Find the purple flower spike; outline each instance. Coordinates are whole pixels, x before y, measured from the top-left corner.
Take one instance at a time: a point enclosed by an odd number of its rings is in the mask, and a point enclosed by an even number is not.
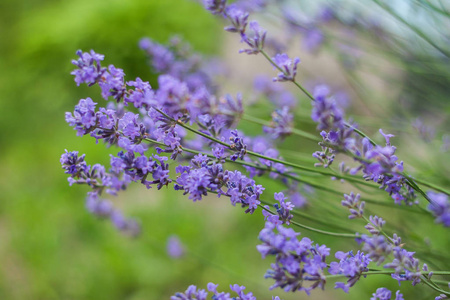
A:
[[[438,193],[432,192],[431,191],[427,193],[428,196],[432,202],[428,205],[428,208],[433,214],[436,218],[436,223],[441,223],[446,227],[450,227],[450,202],[447,195],[446,195],[442,193]]]
[[[76,53],[80,58],[77,60],[72,60],[72,64],[78,67],[79,69],[72,71],[71,74],[75,76],[75,81],[79,87],[80,83],[85,83],[91,85],[95,84],[106,71],[106,68],[101,67],[100,62],[104,59],[104,55],[98,54],[91,50],[90,53],[84,52],[84,53],[79,49]]]
[[[173,235],[174,236],[170,236],[167,241],[167,252],[170,257],[174,258],[178,258],[182,257],[185,253],[185,249],[184,249],[183,245],[178,237]]]
[[[369,218],[370,222],[364,227],[373,235],[379,235],[381,230],[381,229],[385,223],[385,222],[381,217],[375,216],[370,216]]]
[[[340,259],[340,263],[334,262],[330,263],[329,273],[335,275],[340,274],[345,275],[348,279],[347,283],[337,282],[334,288],[339,288],[343,289],[347,294],[350,288],[361,278],[363,272],[369,271],[368,267],[367,267],[371,260],[367,255],[359,251],[355,256],[351,251],[346,253],[339,251],[335,253],[336,258]]]
[[[372,295],[374,296],[369,299],[373,300],[391,300],[391,291],[386,288],[379,288],[375,291],[377,292]]]
[[[266,126],[263,127],[264,132],[270,134],[272,139],[279,139],[277,138],[283,139],[288,136],[292,133],[292,127],[293,115],[289,111],[289,107],[285,106],[281,109],[275,110],[272,114],[272,127]]]
[[[233,25],[225,27],[225,30],[231,32],[238,32],[242,35],[244,35],[247,27],[249,14],[245,12],[239,8],[235,5],[231,5],[226,8],[225,14],[232,24]]]
[[[293,211],[294,205],[290,202],[285,202],[286,198],[283,193],[279,192],[281,193],[275,193],[274,196],[275,200],[279,201],[279,203],[275,203],[274,206],[275,207],[278,214],[280,220],[284,223],[288,225],[290,224],[290,220],[294,217],[291,213],[292,209]]]
[[[315,99],[313,106],[311,117],[314,121],[318,123],[317,130],[329,130],[344,129],[344,114],[342,110],[338,106],[336,102],[333,97],[328,97],[329,91],[328,86],[321,85],[316,87],[313,94]]]
[[[227,0],[203,0],[204,7],[208,10],[213,14],[220,14],[224,12],[226,5]]]
[[[263,29],[262,29],[257,21],[252,21],[249,23],[249,27],[252,31],[250,35],[248,33],[242,34],[241,33],[242,41],[243,41],[251,48],[249,49],[242,49],[238,52],[242,53],[253,54],[259,54],[264,47],[267,31]]]
[[[351,215],[349,215],[349,219],[360,218],[363,216],[365,203],[364,200],[362,203],[360,200],[360,194],[356,194],[356,195],[352,192],[351,191],[350,195],[344,194],[344,200],[341,201],[342,206],[347,207],[349,208]]]
[[[386,288],[382,287],[384,288],[378,288],[376,292],[376,293],[371,294],[374,296],[369,299],[371,300],[391,300],[392,295],[391,291]],[[395,295],[395,299],[393,300],[404,300],[403,295],[399,292],[401,291],[397,290]]]
[[[281,69],[281,72],[276,76],[278,77],[273,78],[273,81],[278,81],[282,82],[287,81],[294,81],[297,73],[297,66],[300,61],[300,59],[298,58],[290,59],[287,54],[283,53],[284,54],[278,54],[274,57],[273,58],[275,65],[274,67]]]
[[[236,130],[232,130],[231,132],[230,143],[230,147],[234,152],[235,150],[234,154],[230,156],[230,160],[235,161],[239,158],[242,160],[247,151],[247,146],[244,142],[243,136]]]

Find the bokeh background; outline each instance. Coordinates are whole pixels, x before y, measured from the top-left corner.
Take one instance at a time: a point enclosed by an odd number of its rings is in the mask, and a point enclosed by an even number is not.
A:
[[[204,287],[211,280],[224,288],[233,283],[243,284],[260,299],[270,299],[268,289],[270,282],[262,277],[270,261],[262,261],[255,247],[258,243],[257,234],[264,224],[260,215],[245,215],[239,208],[231,207],[226,199],[207,198],[200,203],[194,203],[170,189],[159,191],[136,186],[114,200],[126,213],[139,219],[143,228],[142,235],[135,239],[119,234],[109,223],[98,220],[84,210],[84,199],[88,188],[80,186],[69,187],[58,159],[65,149],[87,153],[87,163],[108,163],[110,150],[88,137],[79,138],[64,120],[64,112],[71,111],[80,98],[90,97],[101,102],[97,88],[77,87],[70,73],[76,49],[93,50],[106,55],[106,63],[123,68],[128,78],[140,77],[155,84],[157,79],[137,45],[140,38],[147,36],[164,43],[175,33],[190,43],[195,50],[206,55],[222,55],[231,68],[229,88],[232,94],[242,88],[237,84],[261,71],[271,75],[272,69],[256,58],[237,54],[238,41],[222,32],[223,24],[205,11],[197,2],[187,0],[79,1],[24,1],[2,0],[0,6],[0,191],[0,299],[165,299],[192,284]],[[313,83],[322,80],[347,90],[354,105],[355,119],[361,122],[368,132],[376,133],[379,127],[405,133],[396,142],[401,157],[407,157],[411,164],[408,169],[444,186],[449,184],[448,152],[440,151],[450,121],[448,99],[449,85],[448,66],[428,55],[425,63],[416,59],[395,69],[385,60],[380,68],[379,58],[373,58],[368,65],[376,65],[376,72],[365,70],[358,78],[379,94],[360,94],[338,75],[344,70],[332,54],[310,54],[298,47],[305,73],[299,77]],[[426,232],[444,254],[450,247],[447,232],[429,221],[415,230],[415,240],[423,243]],[[437,132],[431,141],[423,141],[411,127],[411,121],[420,116],[424,122],[430,121]],[[379,287],[380,277],[357,283],[352,299],[366,298]],[[166,251],[167,239],[173,235],[179,236],[187,253],[180,259],[171,258]],[[414,227],[420,218],[386,208],[384,213],[391,217],[393,223]],[[333,241],[308,233],[309,237],[331,246],[333,251],[345,248],[345,242]],[[334,293],[330,284],[326,293],[314,293],[314,299],[347,298],[341,291]],[[301,146],[311,153],[316,146],[288,139],[282,147],[293,149]],[[307,211],[317,218],[329,218],[333,214],[333,207],[321,216],[322,203],[317,210]],[[372,78],[391,74],[396,81],[388,85]],[[243,124],[250,134],[260,134],[260,127]],[[278,190],[268,179],[261,179],[268,186],[267,195]],[[299,299],[300,295],[285,295],[277,290],[272,293],[286,299]],[[263,105],[253,111],[263,117],[270,109]],[[244,93],[251,98],[251,80],[247,80]],[[396,289],[397,283],[388,278],[384,286]],[[405,296],[415,292],[402,284]],[[312,130],[315,126],[307,121],[301,125]],[[341,210],[336,216],[345,220],[346,212]],[[285,156],[296,160],[295,153],[285,152]],[[309,115],[308,104],[300,114]],[[359,98],[370,99],[368,104]]]

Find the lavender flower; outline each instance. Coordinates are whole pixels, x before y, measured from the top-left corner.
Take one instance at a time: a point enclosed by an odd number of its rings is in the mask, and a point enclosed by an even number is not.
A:
[[[210,11],[211,13],[215,14],[219,14],[223,13],[226,6],[226,4],[227,0],[203,0],[203,3],[206,9]]]
[[[241,34],[242,40],[243,41],[251,48],[248,49],[242,49],[238,52],[242,53],[253,54],[257,54],[261,52],[261,50],[263,50],[267,32],[263,29],[262,29],[257,21],[253,21],[249,22],[249,27],[252,31],[251,34],[245,33],[246,34]]]
[[[351,251],[346,253],[339,251],[335,253],[336,258],[340,260],[339,263],[335,262],[330,263],[329,273],[335,275],[340,274],[345,275],[348,279],[347,283],[340,282],[336,282],[335,288],[339,288],[343,289],[347,294],[350,288],[361,278],[363,272],[367,272],[369,270],[367,266],[370,263],[371,259],[362,252],[358,251],[355,256]]]
[[[231,32],[237,32],[241,34],[241,35],[245,35],[245,32],[248,24],[248,20],[249,14],[241,9],[235,5],[231,5],[226,8],[225,13],[226,17],[229,19],[232,24],[233,25],[225,27],[225,30]]]
[[[80,83],[85,83],[91,85],[95,84],[99,79],[107,70],[101,66],[100,62],[104,60],[104,55],[98,54],[91,50],[90,53],[84,52],[84,53],[79,49],[76,53],[80,58],[77,60],[72,60],[72,64],[73,64],[79,68],[70,73],[75,76],[75,81],[79,87]]]
[[[278,54],[274,57],[273,58],[274,63],[275,63],[274,67],[281,69],[281,72],[276,76],[278,77],[273,78],[273,81],[278,81],[282,82],[287,81],[294,81],[297,73],[297,66],[300,61],[301,60],[297,57],[293,59],[290,59],[287,54],[283,53],[284,54]]]
[[[280,138],[283,139],[288,136],[292,133],[292,128],[293,114],[289,113],[289,109],[286,105],[281,109],[275,110],[272,114],[272,119],[271,126],[264,126],[263,128],[264,132],[270,134],[271,138],[276,139]]]
[[[268,219],[264,229],[259,233],[259,238],[263,244],[256,246],[264,259],[268,255],[275,255],[275,263],[271,265],[272,269],[268,270],[265,277],[274,279],[275,283],[271,288],[281,287],[286,291],[293,291],[302,290],[309,294],[312,289],[319,287],[323,289],[326,281],[324,273],[324,268],[328,265],[324,262],[329,253],[329,249],[325,245],[319,246],[320,245],[313,246],[312,242],[309,238],[304,238],[299,241],[296,237],[301,233],[297,233],[290,228],[285,228],[277,222],[278,216],[274,219]],[[309,281],[313,284],[307,287],[302,284]]]
[[[207,284],[207,290],[213,294],[210,299],[215,300],[256,300],[256,297],[254,297],[252,292],[244,293],[244,291],[246,288],[245,286],[241,286],[237,284],[230,285],[230,290],[237,294],[237,298],[236,296],[231,297],[230,293],[220,292],[217,291],[218,284],[210,283]],[[171,300],[206,300],[208,295],[207,291],[203,289],[197,289],[197,286],[192,285],[183,293],[177,293],[171,297]],[[279,297],[275,297],[275,299],[279,300]]]
[[[343,118],[344,114],[342,110],[338,107],[334,99],[328,96],[329,92],[329,88],[324,85],[319,85],[314,90],[314,100],[313,107],[311,117],[314,121],[318,123],[317,129],[321,130],[344,129],[344,122]]]
[[[285,202],[286,198],[283,193],[279,192],[281,193],[275,193],[274,196],[275,200],[279,201],[279,204],[275,202],[274,206],[278,214],[279,218],[282,222],[283,223],[289,225],[290,221],[293,217],[291,213],[292,209],[293,211],[294,205],[290,202]]]
[[[236,130],[232,130],[231,132],[230,141],[230,148],[235,152],[230,156],[230,160],[235,161],[239,158],[242,160],[247,151],[247,146],[244,142],[243,136]]]
[[[398,246],[394,248],[394,260],[388,264],[384,265],[384,268],[390,268],[395,269],[395,273],[391,275],[394,279],[398,280],[399,285],[401,281],[412,281],[412,285],[415,285],[421,281],[421,274],[419,266],[419,260],[414,257],[415,252],[410,252]],[[404,272],[404,274],[400,273]]]
[[[428,206],[428,208],[433,214],[436,218],[436,223],[441,223],[446,227],[450,227],[450,202],[447,195],[446,195],[442,193],[437,193],[429,191],[427,194],[431,201],[431,202]]]
[[[318,50],[323,43],[324,41],[324,35],[322,31],[318,28],[315,27],[305,30],[302,40],[302,45],[305,50],[311,53],[312,53]]]
[[[392,247],[390,243],[386,240],[384,236],[380,235],[375,235],[371,237],[364,235],[361,238],[364,243],[363,248],[362,246],[362,251],[366,252],[368,257],[373,261],[380,265],[392,251]]]
[[[382,227],[385,223],[385,222],[381,217],[375,216],[370,216],[369,218],[370,222],[364,227],[373,235],[379,235]]]
[[[173,235],[168,238],[166,247],[168,255],[173,258],[178,258],[182,257],[185,253],[185,249],[184,249],[183,245],[178,237],[174,235]]]
[[[351,214],[350,216],[349,214],[349,219],[360,218],[362,217],[364,212],[365,203],[364,201],[360,202],[360,195],[359,193],[355,195],[352,191],[350,195],[344,194],[344,200],[341,201],[342,206],[347,207],[348,207]]]
[[[392,297],[391,291],[386,288],[385,288],[381,287],[383,288],[378,288],[376,291],[376,293],[373,293],[373,297],[370,298],[370,300],[391,300],[391,295]],[[396,293],[396,296],[394,300],[404,300],[403,296],[400,292],[399,289]]]

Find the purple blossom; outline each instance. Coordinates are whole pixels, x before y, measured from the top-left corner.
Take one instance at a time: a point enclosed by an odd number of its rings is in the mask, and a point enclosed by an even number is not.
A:
[[[282,82],[287,81],[294,81],[297,73],[297,66],[300,61],[301,60],[297,57],[293,59],[290,59],[287,54],[283,53],[284,54],[278,54],[274,57],[272,58],[274,63],[275,63],[274,67],[278,68],[276,69],[281,69],[281,72],[276,76],[278,77],[273,78],[273,81],[278,81]]]
[[[436,223],[441,223],[446,227],[450,227],[450,202],[447,195],[446,195],[442,193],[437,193],[430,191],[427,194],[431,201],[431,202],[428,206],[428,208],[433,214],[436,218]]]
[[[97,103],[93,102],[89,97],[85,99],[81,99],[75,107],[73,114],[67,111],[65,115],[66,122],[76,130],[77,130],[77,135],[81,136],[86,134],[93,130],[97,122],[97,117],[95,109]]]
[[[385,223],[385,222],[381,217],[375,216],[370,216],[369,218],[370,222],[364,227],[373,235],[379,235],[382,229],[381,229]]]
[[[220,14],[224,12],[226,5],[227,0],[203,0],[204,7],[212,13],[215,14]]]
[[[237,294],[237,298],[236,296],[231,297],[230,293],[220,292],[217,291],[218,285],[211,282],[207,284],[207,290],[213,294],[210,299],[215,300],[256,300],[256,297],[254,297],[252,292],[246,293],[243,291],[247,288],[245,286],[241,286],[237,284],[230,285],[230,290]],[[177,293],[171,297],[171,300],[207,300],[208,292],[203,289],[197,289],[197,286],[192,285],[183,293]],[[279,300],[279,296],[274,298]]]
[[[242,115],[244,111],[243,108],[242,98],[242,94],[238,93],[235,98],[228,94],[224,97],[219,100],[218,108],[219,112],[225,116],[223,120],[224,124],[229,127],[238,120]]]
[[[280,138],[283,139],[288,136],[292,133],[292,127],[293,115],[289,111],[289,107],[285,106],[281,109],[275,110],[272,114],[272,119],[271,126],[264,126],[263,128],[264,132],[270,134],[271,138],[276,139]]]
[[[249,13],[244,11],[240,8],[237,6],[232,4],[227,7],[225,11],[225,14],[232,24],[233,25],[225,27],[225,30],[231,32],[238,32],[242,35],[245,35],[246,28],[247,28]]]
[[[74,176],[80,176],[80,174],[87,171],[88,170],[87,165],[85,161],[85,154],[79,156],[77,151],[67,152],[69,151],[65,150],[65,153],[61,155],[60,161],[62,168],[66,170],[65,173]]]
[[[110,216],[113,211],[113,206],[111,201],[102,199],[99,199],[99,196],[97,192],[89,192],[87,197],[86,200],[86,207],[89,212],[100,217],[106,217]]]
[[[302,290],[309,294],[312,289],[319,287],[323,289],[326,281],[324,273],[324,269],[328,265],[324,262],[329,253],[329,249],[325,245],[319,246],[320,245],[313,246],[312,242],[309,238],[304,238],[299,241],[296,236],[300,235],[290,228],[287,228],[272,222],[276,220],[267,220],[265,227],[259,234],[259,238],[262,243],[256,247],[264,259],[268,255],[275,255],[275,263],[271,265],[271,269],[267,271],[265,278],[272,278],[275,282],[271,289],[278,287],[282,288],[286,291],[293,291]],[[308,281],[313,283],[309,287],[302,285]]]
[[[251,30],[251,31],[250,35],[248,32],[244,34],[241,34],[242,41],[246,43],[250,48],[248,49],[242,49],[238,52],[242,53],[253,54],[257,54],[261,52],[261,50],[263,50],[267,32],[266,30],[262,29],[257,21],[250,21],[248,26]]]
[[[280,220],[284,223],[288,225],[290,224],[290,220],[294,217],[291,213],[292,209],[293,211],[294,205],[290,202],[285,202],[286,198],[283,193],[279,192],[281,193],[275,193],[274,196],[275,200],[279,201],[279,203],[275,203],[274,206],[278,214]]]
[[[366,272],[370,269],[367,267],[371,260],[371,259],[362,252],[358,251],[355,256],[351,251],[346,253],[339,251],[334,256],[341,261],[338,262],[331,262],[330,264],[329,273],[335,275],[340,274],[345,275],[348,279],[347,283],[337,282],[334,288],[339,288],[343,289],[347,294],[350,288],[363,276],[362,272]]]
[[[364,234],[361,238],[364,243],[362,249],[370,259],[380,265],[392,251],[392,247],[390,243],[385,238],[383,235],[375,235],[370,237],[365,235]]]
[[[371,294],[374,296],[369,299],[371,300],[391,300],[391,291],[386,288],[378,288],[376,292],[376,293]],[[403,296],[398,289],[396,292],[395,299],[393,300],[404,300]]]
[[[175,60],[175,54],[166,47],[151,40],[146,38],[140,40],[139,47],[143,50],[150,56],[152,65],[155,71],[163,73],[170,73],[170,69]]]
[[[184,256],[185,252],[183,245],[178,237],[174,235],[173,235],[168,238],[166,247],[168,255],[173,258],[179,258],[183,256]]]
[[[98,54],[91,50],[90,53],[84,52],[84,53],[80,50],[76,51],[76,53],[79,57],[79,60],[72,60],[72,64],[73,64],[79,68],[70,73],[75,76],[75,81],[79,87],[80,83],[85,83],[91,85],[95,84],[99,79],[107,70],[101,66],[100,62],[104,60],[104,55]]]
[[[329,88],[324,85],[319,85],[314,90],[314,100],[313,107],[311,117],[314,121],[318,123],[317,130],[323,130],[344,129],[344,122],[343,118],[344,114],[342,110],[338,107],[335,101],[332,97],[328,97],[329,92]]]
[[[230,141],[230,148],[235,152],[230,156],[230,160],[235,161],[239,158],[242,160],[244,156],[247,152],[247,146],[244,142],[244,139],[242,135],[236,130],[232,130],[231,132]]]
[[[111,96],[118,102],[123,98],[126,92],[126,88],[124,82],[124,77],[125,75],[122,69],[117,68],[113,65],[109,65],[107,73],[106,71],[98,82],[98,83],[101,88],[102,92],[102,97],[106,100]]]
[[[197,287],[193,285],[190,285],[184,293],[176,293],[173,297],[172,295],[171,300],[206,300],[207,298],[208,293],[203,289],[198,289],[197,291]]]
[[[391,298],[391,291],[385,288],[378,288],[371,298],[371,300],[378,300],[376,299],[383,300],[390,300]]]
[[[317,51],[319,47],[323,44],[324,40],[324,35],[322,31],[318,28],[314,27],[305,31],[304,36],[303,34],[302,40],[303,44],[302,45],[305,50],[311,53]]]
[[[136,78],[136,80],[127,82],[127,85],[136,88],[133,90],[129,90],[129,94],[124,97],[125,103],[132,103],[136,108],[140,108],[144,106],[150,106],[154,101],[154,96],[155,98],[154,92],[148,82],[143,82],[140,78]]]
[[[364,212],[365,203],[364,201],[360,202],[360,195],[359,193],[355,195],[352,191],[349,195],[345,194],[344,195],[344,200],[341,201],[341,205],[345,207],[349,208],[351,215],[349,215],[349,219],[360,218],[362,217]]]
[[[410,252],[398,246],[394,248],[394,260],[388,264],[384,265],[384,268],[388,268],[395,269],[395,273],[391,275],[394,279],[398,280],[399,285],[401,281],[412,281],[412,285],[415,285],[421,281],[421,274],[419,266],[419,260],[414,257],[415,252]]]

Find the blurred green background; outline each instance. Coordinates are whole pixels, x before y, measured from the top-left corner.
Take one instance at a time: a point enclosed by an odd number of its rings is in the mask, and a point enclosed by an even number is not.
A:
[[[3,130],[0,134],[0,299],[167,299],[177,291],[184,291],[190,283],[203,287],[212,280],[226,290],[229,284],[238,283],[246,286],[260,299],[270,299],[267,289],[271,282],[262,278],[270,262],[262,261],[255,247],[258,242],[256,237],[264,222],[258,213],[252,217],[231,206],[226,199],[209,198],[199,203],[193,203],[170,189],[164,193],[135,186],[114,201],[129,215],[136,217],[142,222],[143,234],[135,239],[121,235],[108,223],[97,220],[84,210],[84,199],[88,188],[80,186],[69,187],[58,159],[65,149],[87,153],[87,163],[109,163],[108,154],[114,151],[88,137],[79,138],[64,120],[64,112],[71,111],[80,98],[90,97],[101,102],[97,88],[77,87],[69,73],[73,68],[71,62],[77,49],[92,50],[106,55],[106,63],[123,68],[128,78],[140,77],[154,83],[156,78],[148,66],[144,54],[136,47],[140,38],[147,36],[164,43],[175,33],[191,43],[195,50],[207,54],[218,53],[221,47],[222,25],[194,1],[179,0],[87,1],[22,1],[2,0],[0,4],[0,125]],[[167,237],[178,235],[188,251],[187,255],[180,259],[170,258],[166,252]],[[366,296],[378,287],[377,278],[359,282],[352,297],[357,300],[360,290]],[[314,299],[330,299],[333,291],[330,283],[327,293],[314,293]],[[329,242],[333,252],[342,249],[342,244]],[[413,223],[416,219],[403,216],[398,222]],[[298,295],[283,295],[284,299],[300,299]],[[386,285],[395,289],[397,283],[391,279]],[[436,235],[445,236],[445,232],[438,229]],[[338,297],[347,298],[343,292],[337,292]],[[345,217],[346,211],[341,211],[338,218]],[[278,190],[273,185],[267,194]],[[444,238],[441,248],[445,249],[447,244]],[[273,294],[283,294],[277,289]],[[316,235],[307,233],[314,240]]]

